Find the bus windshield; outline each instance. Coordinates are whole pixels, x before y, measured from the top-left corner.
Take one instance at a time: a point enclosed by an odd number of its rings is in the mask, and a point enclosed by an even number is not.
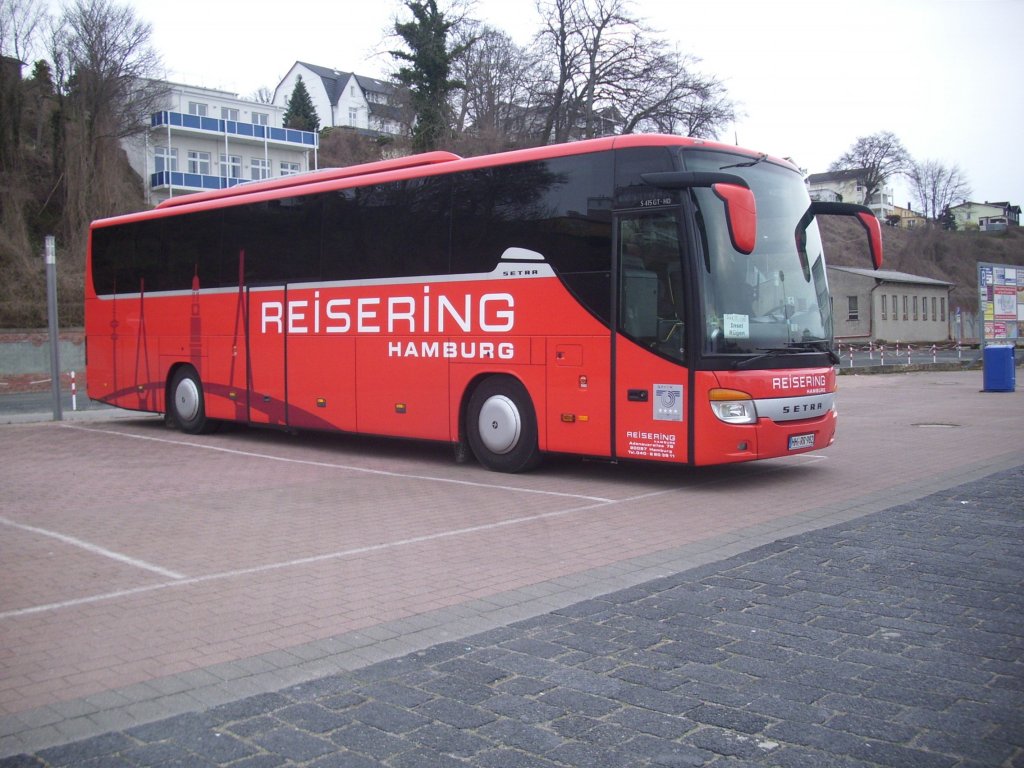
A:
[[[828,352],[832,337],[831,308],[818,226],[809,213],[810,201],[800,174],[770,161],[722,153],[693,151],[685,154],[686,169],[700,171],[724,171],[742,176],[753,190],[757,207],[757,245],[749,256],[736,251],[730,242],[723,205],[709,188],[692,190],[696,209],[696,227],[701,248],[697,264],[703,303],[703,352],[714,355],[812,351]]]

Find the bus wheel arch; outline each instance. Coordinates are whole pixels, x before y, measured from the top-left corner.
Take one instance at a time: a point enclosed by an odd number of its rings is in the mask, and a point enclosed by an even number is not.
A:
[[[199,374],[191,364],[183,363],[175,366],[169,371],[166,398],[166,417],[168,422],[188,434],[201,434],[213,431],[216,427],[216,423],[206,417],[205,399],[203,387]]]
[[[481,465],[490,470],[512,473],[526,471],[537,466],[541,458],[538,442],[538,429],[536,411],[527,389],[516,377],[495,373],[478,379],[468,391],[468,397],[462,410],[461,432],[464,440]]]

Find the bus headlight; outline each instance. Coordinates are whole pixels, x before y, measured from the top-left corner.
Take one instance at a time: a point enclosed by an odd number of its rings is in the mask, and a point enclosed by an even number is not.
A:
[[[749,394],[736,390],[715,388],[709,391],[709,398],[712,409],[718,419],[724,422],[732,424],[755,424],[757,420],[756,408],[752,398]]]

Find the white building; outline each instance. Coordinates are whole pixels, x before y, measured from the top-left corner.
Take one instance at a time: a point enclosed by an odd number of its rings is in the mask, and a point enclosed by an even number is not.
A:
[[[129,161],[144,182],[147,202],[154,205],[172,196],[229,187],[244,181],[258,180],[303,172],[317,167],[318,133],[282,128],[284,107],[241,99],[234,93],[174,83],[156,83],[165,88],[164,109],[152,114],[148,131],[123,142]]]
[[[1020,206],[1005,202],[988,202],[980,203],[968,201],[949,208],[956,221],[957,228],[961,230],[976,228],[981,231],[994,232],[1005,231],[1009,227],[1019,226],[1021,210]]]
[[[296,61],[274,91],[273,103],[283,110],[292,94],[297,80],[301,77],[319,118],[320,128],[349,127],[375,135],[396,135],[405,131],[396,88],[388,82],[334,69]]]
[[[806,181],[810,198],[817,202],[844,202],[864,205],[870,208],[880,220],[884,220],[894,212],[893,191],[892,187],[884,186],[873,194],[870,200],[865,200],[867,187],[864,181],[866,171],[861,169],[814,174],[809,175]]]

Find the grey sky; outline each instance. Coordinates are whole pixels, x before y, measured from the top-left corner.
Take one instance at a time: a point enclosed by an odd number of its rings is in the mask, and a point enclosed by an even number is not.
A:
[[[1024,49],[1019,38],[1024,25],[1024,0],[746,0],[634,0],[635,11],[682,51],[702,58],[704,71],[722,78],[743,115],[718,138],[791,159],[810,172],[821,172],[859,137],[887,129],[897,134],[914,157],[959,164],[971,183],[974,200],[1007,200],[1024,206],[1024,161],[1020,160],[1024,102],[1020,81],[1024,68]],[[400,0],[309,0],[291,5],[265,0],[127,0],[153,26],[153,43],[164,59],[168,79],[250,95],[261,86],[273,88],[296,59],[377,77],[388,74],[393,65],[384,38],[403,6]],[[476,0],[475,16],[525,44],[541,24],[532,0]],[[909,202],[905,188],[896,185],[897,204]]]

